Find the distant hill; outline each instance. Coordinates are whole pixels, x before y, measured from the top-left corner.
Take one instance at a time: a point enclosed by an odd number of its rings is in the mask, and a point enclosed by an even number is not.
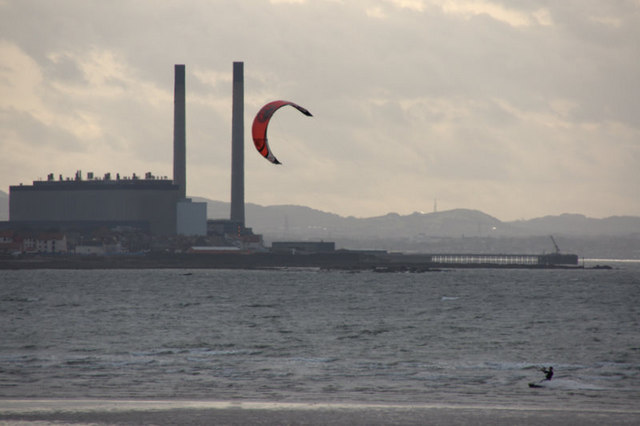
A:
[[[247,225],[253,228],[256,233],[313,238],[351,237],[400,238],[440,237],[452,238],[465,237],[515,237],[556,235],[563,236],[617,236],[640,235],[640,217],[628,216],[621,217],[617,216],[601,219],[596,219],[577,214],[566,214],[519,221],[503,222],[478,210],[460,209],[430,213],[415,213],[407,215],[392,213],[381,216],[366,218],[345,217],[307,207],[293,205],[263,206],[247,203],[246,208],[246,217]],[[208,218],[229,218],[229,203],[194,197],[194,201],[208,202]]]
[[[602,219],[593,219],[580,214],[563,214],[558,216],[547,216],[524,221],[511,222],[510,224],[515,229],[523,233],[532,235],[549,234],[579,235],[584,236],[613,235],[623,235],[636,234],[640,233],[640,217],[626,216],[614,216]]]
[[[289,205],[264,206],[246,203],[246,224],[256,233],[262,234],[267,244],[279,240],[317,240],[334,241],[339,248],[364,248],[427,252],[537,253],[555,250],[549,236],[553,234],[563,251],[576,253],[586,257],[621,258],[640,259],[640,217],[630,216],[616,216],[600,219],[589,218],[579,214],[566,214],[509,222],[503,222],[478,210],[458,209],[440,212],[403,215],[392,213],[381,216],[365,218],[347,217],[303,206]],[[230,203],[197,197],[191,197],[195,202],[207,202],[209,219],[225,219],[229,217]],[[8,194],[0,190],[0,220],[8,221]]]
[[[640,217],[632,216],[616,216],[600,219],[589,218],[580,214],[566,214],[508,222],[503,222],[478,210],[460,209],[430,213],[416,213],[405,215],[391,213],[381,216],[365,218],[346,217],[303,206],[287,205],[263,206],[251,203],[245,205],[247,225],[253,228],[255,232],[279,238],[316,238],[329,239],[338,237],[351,238],[402,239],[480,237],[521,237],[554,235],[563,236],[621,236],[640,235]],[[229,217],[230,207],[228,202],[211,200],[200,197],[191,197],[194,201],[207,203],[209,219],[223,219]],[[8,194],[0,190],[0,220],[7,221],[9,215]]]
[[[334,241],[339,248],[396,250],[408,252],[491,253],[513,253],[536,254],[555,251],[555,247],[549,236],[553,235],[563,252],[575,253],[588,258],[609,258],[640,259],[640,217],[613,217],[601,219],[588,218],[582,215],[566,214],[512,222],[503,222],[478,210],[458,209],[434,213],[416,213],[405,215],[394,213],[368,218],[345,217],[307,207],[292,205],[264,206],[248,203],[246,207],[246,223],[257,233],[262,234],[266,243],[287,240],[317,240]],[[208,218],[228,218],[230,209],[229,203],[194,197],[194,201],[208,202]]]

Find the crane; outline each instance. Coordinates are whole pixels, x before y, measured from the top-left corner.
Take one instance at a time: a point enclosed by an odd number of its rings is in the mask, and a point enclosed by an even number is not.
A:
[[[551,234],[550,237],[554,245],[555,249],[555,253],[558,254],[560,253],[560,251],[559,247],[556,242],[553,236]]]

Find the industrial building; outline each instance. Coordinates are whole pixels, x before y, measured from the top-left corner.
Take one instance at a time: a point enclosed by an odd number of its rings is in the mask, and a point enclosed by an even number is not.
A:
[[[172,234],[176,232],[177,206],[180,196],[179,187],[170,180],[160,179],[143,179],[135,178],[111,180],[108,176],[102,179],[83,180],[79,176],[78,180],[58,180],[36,181],[31,185],[10,186],[10,223],[51,226],[58,222],[90,226],[92,222],[97,226],[122,223],[159,234]]]
[[[173,163],[173,179],[156,178],[149,172],[142,178],[135,176],[121,178],[118,173],[114,179],[109,172],[99,179],[89,172],[85,180],[79,170],[73,178],[56,178],[50,173],[46,181],[34,181],[32,185],[19,185],[10,187],[9,223],[13,225],[40,228],[59,226],[64,228],[125,225],[160,235],[206,235],[206,203],[194,203],[186,197],[186,154],[185,65],[175,65]]]

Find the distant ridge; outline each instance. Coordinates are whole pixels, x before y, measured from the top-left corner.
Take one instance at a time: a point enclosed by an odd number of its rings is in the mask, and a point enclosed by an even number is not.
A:
[[[602,219],[589,218],[580,214],[563,214],[558,216],[547,216],[524,221],[510,222],[515,227],[536,234],[544,233],[588,236],[603,235],[627,235],[640,233],[640,217],[630,216],[613,216]]]
[[[616,216],[600,219],[590,218],[580,214],[563,214],[555,216],[546,216],[534,219],[505,222],[477,210],[467,209],[458,209],[429,213],[416,212],[406,215],[391,213],[381,216],[364,218],[346,217],[300,205],[285,205],[263,206],[247,202],[246,207],[247,225],[253,228],[255,232],[264,234],[271,239],[295,238],[300,239],[375,239],[386,240],[401,239],[483,237],[513,238],[551,235],[579,237],[626,236],[634,236],[640,238],[640,216]],[[228,202],[218,201],[200,197],[192,197],[193,201],[206,202],[208,206],[208,217],[212,219],[224,219],[229,217],[230,206]],[[0,190],[0,220],[7,221],[9,215],[8,194]]]
[[[560,235],[575,236],[619,236],[640,235],[640,216],[616,216],[600,219],[589,218],[580,214],[565,214],[518,221],[503,222],[496,218],[477,210],[467,209],[459,209],[430,213],[414,213],[406,215],[391,213],[381,216],[365,218],[346,217],[303,206],[290,205],[263,206],[247,203],[247,224],[259,233],[300,235],[305,233],[309,236],[335,236],[391,238],[405,238],[420,235],[435,237],[514,237]],[[194,201],[208,202],[208,218],[227,218],[229,214],[229,203],[193,196]]]

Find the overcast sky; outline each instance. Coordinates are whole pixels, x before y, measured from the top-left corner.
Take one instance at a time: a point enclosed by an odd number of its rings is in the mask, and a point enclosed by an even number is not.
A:
[[[0,0],[0,188],[46,178],[48,173],[73,177],[76,171],[130,175],[172,176],[173,100],[174,63],[187,65],[187,195],[228,201],[230,197],[232,61],[245,62],[245,201],[264,205],[299,204],[347,216],[365,217],[433,211],[436,198],[439,211],[457,208],[479,209],[504,221],[565,213],[581,213],[589,216],[640,215],[640,0],[343,0],[212,0],[204,1]],[[291,100],[309,109],[315,117],[307,118],[291,107],[280,109],[269,127],[269,145],[283,165],[275,166],[257,154],[249,137],[252,118],[262,105],[276,99]]]

